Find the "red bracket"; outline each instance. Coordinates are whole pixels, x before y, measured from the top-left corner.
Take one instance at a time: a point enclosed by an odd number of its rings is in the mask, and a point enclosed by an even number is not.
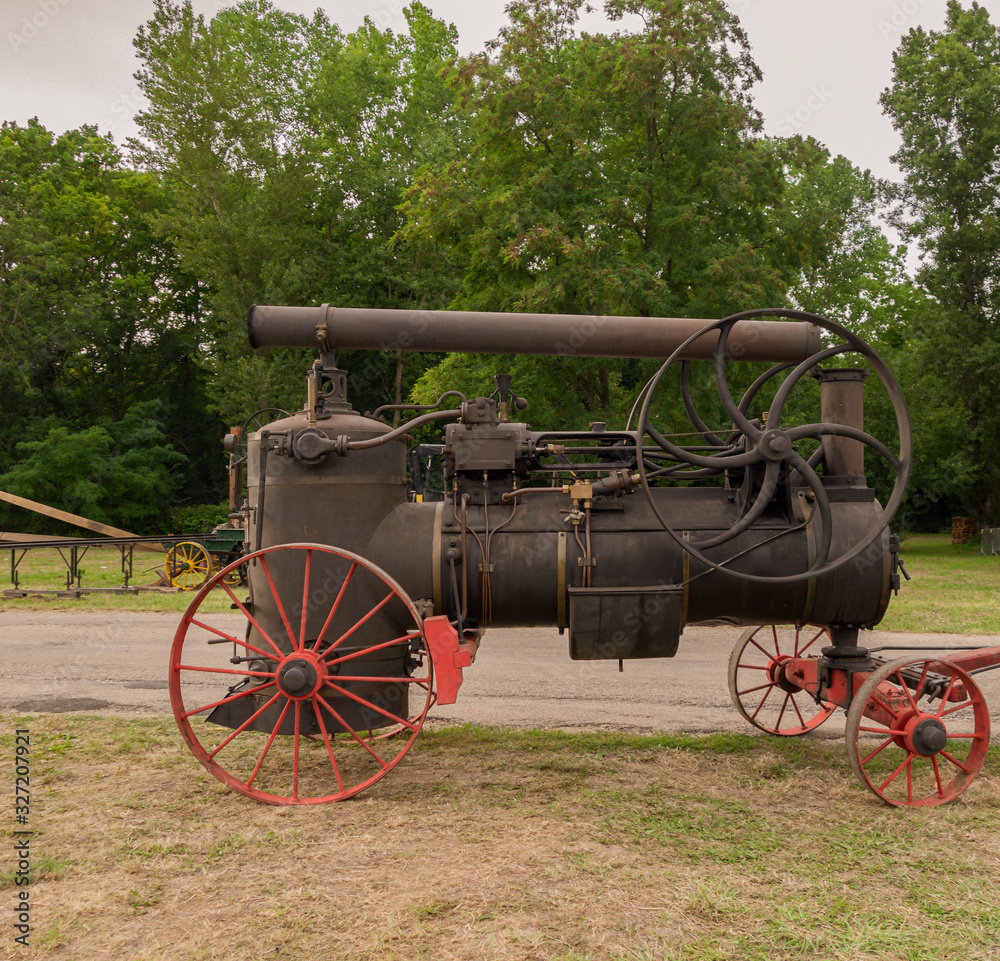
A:
[[[434,669],[438,705],[455,704],[463,679],[463,668],[470,666],[474,662],[481,636],[481,632],[467,632],[460,641],[457,631],[451,624],[447,616],[441,615],[424,619],[424,633]]]

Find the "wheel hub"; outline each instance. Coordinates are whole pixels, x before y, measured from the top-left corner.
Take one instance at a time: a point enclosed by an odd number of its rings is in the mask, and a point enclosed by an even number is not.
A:
[[[931,716],[917,717],[910,728],[909,737],[913,750],[919,754],[926,757],[934,756],[944,749],[948,741],[947,731],[943,723],[935,717]]]
[[[789,680],[785,669],[791,665],[793,660],[790,655],[782,654],[770,660],[767,672],[770,682],[787,694],[796,694],[803,690],[802,686]]]
[[[299,653],[286,659],[279,667],[276,678],[278,687],[283,694],[291,698],[306,698],[316,692],[322,682],[323,668],[319,661]]]
[[[791,442],[785,431],[778,429],[770,429],[763,433],[756,444],[757,450],[763,459],[768,462],[779,462],[786,458],[792,447]]]

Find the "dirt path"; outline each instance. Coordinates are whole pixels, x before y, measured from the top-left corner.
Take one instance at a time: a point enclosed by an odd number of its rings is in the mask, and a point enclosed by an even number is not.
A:
[[[741,631],[737,628],[687,628],[677,657],[664,660],[626,661],[620,674],[616,662],[583,662],[569,660],[566,638],[553,629],[511,629],[488,631],[475,665],[465,671],[465,680],[456,705],[434,708],[433,722],[555,728],[602,727],[628,730],[705,732],[750,729],[731,704],[726,675],[728,656]],[[166,668],[170,646],[179,618],[176,614],[100,612],[7,612],[0,613],[0,709],[43,712],[170,713]],[[873,632],[868,644],[987,645],[993,639],[935,635],[902,635]],[[989,704],[1000,711],[1000,674],[978,676]],[[843,722],[834,717],[821,731],[830,737],[839,736]]]

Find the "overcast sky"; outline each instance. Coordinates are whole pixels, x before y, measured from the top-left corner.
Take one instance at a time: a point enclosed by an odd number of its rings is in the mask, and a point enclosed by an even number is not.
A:
[[[904,32],[919,24],[930,30],[943,28],[947,0],[729,0],[744,24],[764,81],[756,88],[756,101],[765,118],[765,132],[776,135],[811,134],[837,153],[883,177],[895,173],[888,158],[896,148],[895,133],[879,108],[878,96],[891,80],[892,54]],[[136,132],[131,117],[143,106],[133,75],[137,67],[131,42],[139,25],[151,16],[153,0],[0,0],[0,119],[24,123],[33,116],[55,133],[91,122],[111,131],[118,143]],[[458,27],[461,53],[477,50],[504,24],[506,0],[423,0],[436,16]],[[378,26],[404,29],[403,0],[278,0],[275,6],[307,14],[320,7],[348,33],[356,28],[367,14]],[[228,4],[218,0],[194,0],[194,10],[209,17]],[[1000,20],[1000,0],[983,0],[994,22]],[[600,30],[604,17],[595,14],[585,22],[584,29]]]

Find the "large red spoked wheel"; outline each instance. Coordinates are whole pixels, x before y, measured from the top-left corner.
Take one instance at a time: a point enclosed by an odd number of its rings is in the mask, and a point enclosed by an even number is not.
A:
[[[828,630],[821,628],[813,628],[803,631],[796,627],[764,626],[749,629],[742,634],[731,654],[728,674],[731,697],[739,713],[749,722],[766,733],[784,736],[798,736],[816,728],[834,713],[835,705],[824,701],[817,702],[810,694],[786,678],[785,665],[795,657],[819,656],[822,647],[830,642]]]
[[[248,555],[220,570],[206,583],[183,616],[172,645],[169,673],[171,703],[182,735],[201,764],[227,786],[255,800],[282,805],[322,803],[346,799],[375,783],[395,767],[412,745],[435,698],[433,666],[425,641],[421,616],[402,588],[384,571],[351,552],[313,543],[272,546]],[[246,576],[250,592],[233,586],[234,574]]]
[[[990,718],[982,693],[971,677],[952,663],[902,657],[873,671],[855,695],[848,713],[846,732],[848,760],[862,784],[887,803],[894,806],[933,806],[953,800],[969,785],[982,766],[989,744]],[[931,666],[946,673],[932,673]]]

